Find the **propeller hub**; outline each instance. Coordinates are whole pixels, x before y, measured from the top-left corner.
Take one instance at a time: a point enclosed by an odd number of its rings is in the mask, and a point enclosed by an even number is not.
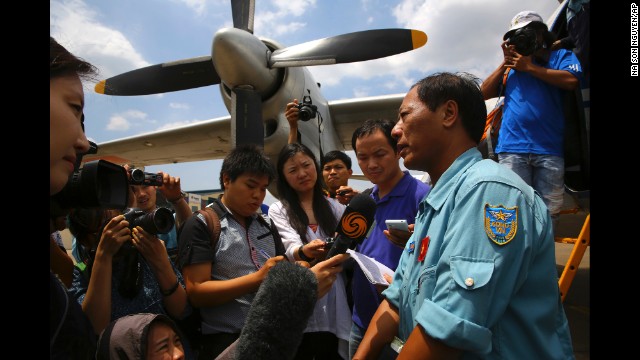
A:
[[[278,85],[278,69],[269,69],[268,62],[271,52],[259,38],[246,31],[234,28],[225,28],[215,34],[212,45],[212,60],[215,68],[223,83],[231,89],[241,86],[249,85],[264,98],[271,94]]]

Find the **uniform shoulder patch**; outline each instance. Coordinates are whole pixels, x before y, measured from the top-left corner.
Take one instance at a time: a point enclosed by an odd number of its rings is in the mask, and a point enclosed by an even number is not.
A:
[[[518,211],[517,206],[512,208],[507,208],[502,205],[495,205],[485,204],[484,219],[484,225],[485,231],[490,240],[499,245],[504,245],[510,242],[515,236],[517,232],[518,219]]]

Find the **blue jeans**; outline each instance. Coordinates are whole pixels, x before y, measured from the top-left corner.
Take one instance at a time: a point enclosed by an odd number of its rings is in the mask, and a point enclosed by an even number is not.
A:
[[[352,326],[349,339],[349,360],[351,360],[356,352],[359,345],[367,329],[363,329],[353,322],[352,321]]]
[[[498,153],[499,163],[508,167],[520,176],[526,183],[534,188],[542,197],[553,219],[557,219],[563,204],[564,190],[564,160],[562,157],[550,155]]]

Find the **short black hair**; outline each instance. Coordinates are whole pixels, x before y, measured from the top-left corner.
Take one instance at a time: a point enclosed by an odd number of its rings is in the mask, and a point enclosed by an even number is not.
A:
[[[348,156],[345,152],[338,150],[334,150],[326,153],[323,158],[323,164],[336,160],[340,160],[344,163],[348,170],[351,170],[352,165],[352,161],[349,155]]]
[[[353,150],[357,153],[356,146],[356,140],[366,135],[370,135],[379,129],[385,136],[389,144],[394,151],[397,152],[397,140],[391,134],[392,130],[396,123],[386,119],[368,119],[359,127],[355,130],[352,136],[352,146]]]
[[[461,120],[464,128],[471,139],[477,143],[480,141],[485,127],[487,112],[484,98],[480,89],[480,79],[471,74],[463,72],[455,73],[442,72],[433,74],[422,79],[415,83],[411,88],[417,87],[417,94],[419,98],[427,107],[430,111],[434,111],[447,101],[452,100],[457,103]]]
[[[244,144],[236,147],[224,158],[220,172],[219,179],[222,189],[224,190],[223,174],[226,174],[230,179],[232,183],[240,176],[246,173],[260,176],[267,175],[270,183],[275,177],[276,172],[273,165],[268,157],[266,156],[261,148],[254,144]]]

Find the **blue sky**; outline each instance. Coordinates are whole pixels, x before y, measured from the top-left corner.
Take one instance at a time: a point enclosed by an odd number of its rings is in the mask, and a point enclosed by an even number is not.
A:
[[[311,71],[322,86],[325,97],[332,100],[406,92],[409,86],[421,78],[436,71],[468,71],[483,79],[501,62],[500,42],[513,16],[521,10],[535,10],[546,20],[559,4],[556,0],[446,0],[406,0],[398,1],[376,0],[266,0],[256,0],[254,30],[256,35],[272,39],[286,46],[350,32],[383,28],[410,28],[424,31],[428,37],[427,44],[420,49],[387,58],[358,63],[310,67]],[[232,26],[230,0],[50,0],[50,34],[70,51],[97,66],[103,79],[144,66],[210,54],[213,35],[219,29]],[[95,94],[92,84],[85,84],[85,124],[88,137],[97,143],[228,115],[217,85],[158,95],[130,97],[117,97]],[[181,178],[183,190],[219,189],[218,177],[221,160],[200,162],[151,166],[145,169],[151,172],[162,170]],[[371,185],[367,181],[355,181],[353,186],[361,190]],[[354,157],[354,173],[361,172]]]

